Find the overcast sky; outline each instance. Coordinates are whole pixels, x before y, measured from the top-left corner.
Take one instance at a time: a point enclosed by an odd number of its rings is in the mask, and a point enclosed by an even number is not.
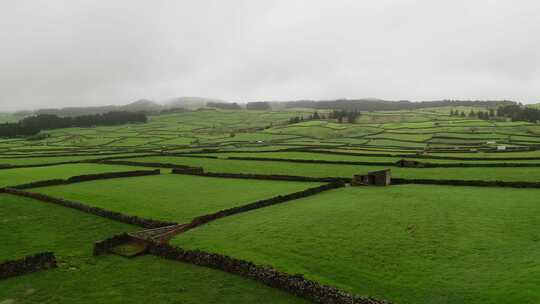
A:
[[[178,96],[207,96],[235,101],[351,98],[374,97],[393,100],[471,99],[511,99],[528,103],[540,101],[540,1],[470,0],[466,1],[404,0],[255,1],[219,0],[166,1],[108,0],[0,0],[0,110],[86,105],[123,104],[142,98],[161,100]]]

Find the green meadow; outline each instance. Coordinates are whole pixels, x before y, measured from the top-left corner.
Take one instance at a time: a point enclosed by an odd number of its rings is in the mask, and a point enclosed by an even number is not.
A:
[[[39,188],[33,190],[33,191],[57,197],[80,202],[105,209],[148,218],[185,223],[196,217],[243,205],[283,194],[287,194],[318,186],[317,183],[269,181],[255,180],[213,178],[172,174],[164,174],[157,176],[151,176],[103,180],[67,185]]]
[[[540,221],[539,189],[448,186],[409,184],[384,187],[345,187],[219,219],[175,236],[168,244],[182,248],[212,252],[269,266],[293,275],[299,275],[354,294],[400,303],[440,304],[540,303],[540,239],[537,226]],[[46,130],[36,138],[0,138],[0,188],[50,179],[64,179],[78,175],[154,169],[141,165],[145,162],[201,167],[207,172],[293,175],[297,176],[351,178],[356,175],[389,168],[393,178],[445,180],[540,182],[540,131],[539,124],[499,118],[488,120],[449,115],[451,111],[486,111],[490,108],[458,106],[395,111],[364,111],[353,124],[328,118],[309,121],[314,109],[282,107],[265,111],[231,110],[204,108],[176,113],[148,115],[148,123]],[[119,234],[144,229],[69,208],[4,193],[0,195],[0,263],[44,251],[53,251],[58,259],[58,268],[0,281],[0,304],[37,303],[308,303],[298,297],[249,279],[221,271],[146,255],[128,259],[111,254],[98,257],[91,256],[94,242]],[[173,174],[170,169],[161,169],[161,175],[104,179],[28,190],[134,216],[186,224],[196,217],[322,185],[322,183],[223,178]],[[471,167],[401,168],[394,164],[402,159],[442,165],[466,164]],[[134,162],[131,166],[84,162],[102,159]],[[1,113],[0,123],[17,121],[20,117]],[[320,109],[317,113],[328,115],[332,109]],[[291,119],[299,116],[306,118],[296,123]],[[234,157],[254,158],[240,161]],[[345,162],[363,162],[357,166]],[[483,167],[486,163],[500,167]]]
[[[270,298],[277,303],[305,303],[295,297],[243,278],[218,271],[148,256],[130,260],[124,258],[109,256],[96,258],[91,256],[93,243],[116,233],[134,231],[138,228],[66,208],[4,194],[0,196],[0,218],[2,218],[0,262],[44,251],[54,251],[59,267],[55,269],[0,281],[0,303],[119,303],[149,301],[156,301],[160,303],[177,303],[180,297],[182,303],[221,303],[225,301],[233,303],[252,303],[265,298]]]
[[[537,202],[540,190],[502,189],[463,187],[406,185],[383,188],[358,187],[335,190],[289,203],[249,212],[214,222],[176,237],[173,242],[181,247],[216,252],[274,266],[290,273],[301,273],[309,277],[359,294],[389,299],[401,303],[533,303],[540,300],[540,242],[535,227],[540,218],[540,207]]]

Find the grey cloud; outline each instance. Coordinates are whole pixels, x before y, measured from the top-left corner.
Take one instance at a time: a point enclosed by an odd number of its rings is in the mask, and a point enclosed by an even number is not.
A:
[[[237,101],[311,98],[370,97],[419,100],[446,98],[504,98],[527,102],[540,102],[540,22],[540,4],[536,1],[503,1],[487,0],[465,1],[412,0],[346,1],[285,0],[267,1],[219,1],[57,0],[7,0],[0,2],[0,110],[81,105],[122,104],[141,98],[159,99],[187,95],[209,96]]]

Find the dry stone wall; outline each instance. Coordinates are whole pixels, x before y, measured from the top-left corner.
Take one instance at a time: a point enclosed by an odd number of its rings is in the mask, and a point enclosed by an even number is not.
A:
[[[56,258],[52,252],[44,252],[29,256],[28,256],[18,260],[8,261],[0,263],[0,280],[31,273],[49,269],[57,267]]]

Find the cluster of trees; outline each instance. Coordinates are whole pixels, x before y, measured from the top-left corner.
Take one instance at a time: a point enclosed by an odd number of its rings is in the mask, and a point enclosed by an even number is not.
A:
[[[335,110],[330,113],[328,117],[331,119],[337,119],[338,122],[341,123],[345,122],[350,123],[355,123],[358,118],[359,118],[361,114],[359,110],[355,109],[353,110]]]
[[[314,120],[323,120],[327,118],[324,114],[319,114],[316,110],[312,115],[308,115],[308,116],[304,118],[303,116],[296,116],[289,119],[289,124],[293,124],[305,121]]]
[[[458,110],[452,110],[451,109],[450,116],[454,116],[465,117],[467,116],[464,111],[459,112]]]
[[[472,110],[467,114],[466,115],[464,111],[459,112],[458,110],[451,110],[450,115],[450,116],[454,116],[465,117],[482,119],[486,120],[493,119],[497,116],[494,109],[489,109],[489,111],[480,111],[474,112],[476,111]]]
[[[456,107],[460,106],[471,107],[495,107],[512,104],[516,104],[514,102],[506,100],[441,100],[429,101],[413,102],[405,100],[399,101],[393,101],[374,99],[339,99],[337,100],[325,100],[321,101],[305,100],[284,102],[285,108],[303,108],[326,109],[339,109],[348,110],[371,111],[405,110],[410,110],[431,107]]]
[[[271,109],[271,106],[269,102],[248,102],[246,106],[246,109],[249,110],[267,110]]]
[[[509,118],[513,121],[524,121],[531,122],[535,123],[540,121],[540,109],[538,109],[527,107],[517,104],[513,104],[509,105],[505,105],[497,108],[497,110],[491,109],[487,111],[476,111],[472,110],[466,115],[463,111],[459,112],[458,110],[451,110],[450,115],[452,116],[456,116],[473,118],[477,118],[486,120],[500,118]]]
[[[23,126],[18,123],[3,123],[5,124],[0,124],[0,138],[7,138],[20,137],[33,136],[40,132],[40,131],[41,130]]]
[[[340,123],[346,122],[350,123],[354,123],[361,115],[360,111],[356,110],[346,111],[348,110],[335,110],[331,112],[326,116],[325,114],[321,114],[316,111],[313,114],[306,117],[300,116],[296,116],[289,119],[289,124],[293,124],[305,121],[316,120],[332,119],[336,119]]]
[[[502,117],[506,117],[511,119],[514,121],[524,121],[536,123],[540,120],[540,110],[535,108],[525,107],[521,105],[508,105],[506,106],[502,106],[497,109],[497,116]]]
[[[233,110],[240,110],[241,108],[241,106],[236,103],[215,102],[214,102],[209,102],[205,105],[208,107],[216,108],[220,109]]]
[[[25,118],[16,123],[12,123],[0,124],[0,137],[6,137],[8,138],[26,136],[32,136],[38,134],[40,131],[54,129],[72,127],[88,127],[108,125],[117,125],[129,123],[147,123],[147,116],[143,113],[139,113],[119,111],[101,114],[80,116],[74,117],[61,117],[49,114],[42,114]]]
[[[160,111],[159,114],[160,115],[172,114],[177,113],[189,112],[191,110],[189,110],[185,108],[179,107],[175,107],[173,108],[165,109]]]

